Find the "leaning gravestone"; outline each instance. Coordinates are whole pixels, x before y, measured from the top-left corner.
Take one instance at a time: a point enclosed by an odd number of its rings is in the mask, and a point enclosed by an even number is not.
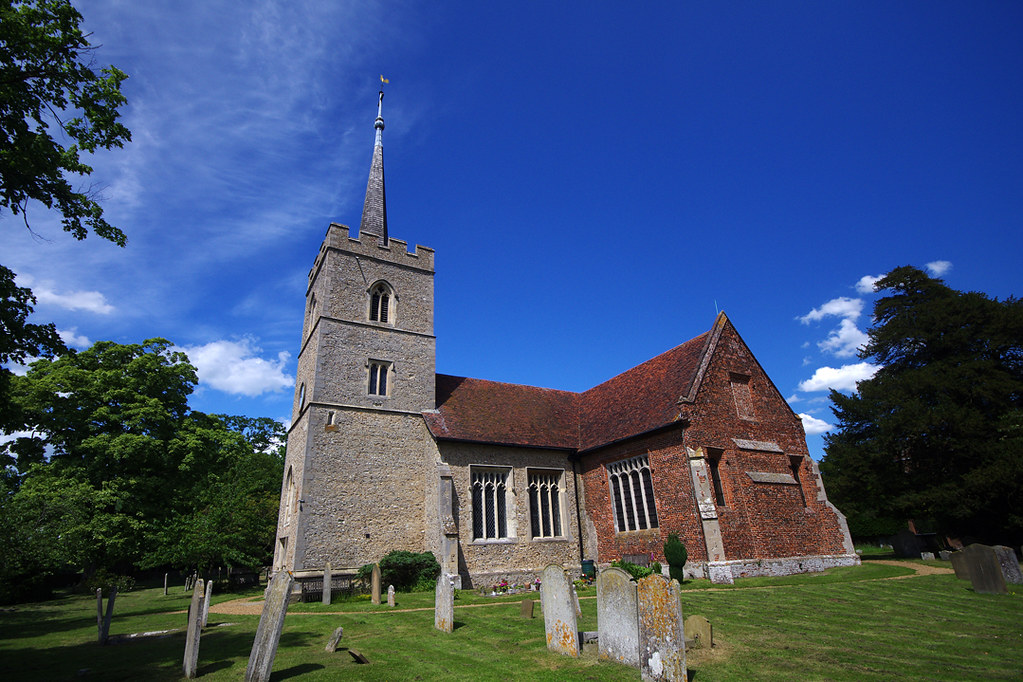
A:
[[[598,657],[623,663],[637,668],[640,667],[638,619],[638,604],[637,587],[628,573],[616,566],[601,570],[596,579],[597,598],[598,646]]]
[[[245,676],[245,682],[267,682],[270,677],[283,625],[294,580],[288,571],[279,571],[272,579],[267,589],[264,605],[251,652]]]
[[[454,585],[453,577],[449,574],[441,573],[436,582],[435,591],[435,628],[441,631],[449,633],[453,631]]]
[[[576,614],[572,599],[571,584],[565,574],[564,568],[558,565],[548,565],[541,574],[541,604],[544,617],[547,646],[550,650],[577,658],[580,650]]]
[[[684,636],[687,641],[692,640],[695,648],[711,648],[713,645],[713,638],[712,627],[710,623],[704,616],[698,615],[693,615],[685,619],[684,624]]]
[[[992,547],[980,544],[971,544],[958,553],[962,555],[961,561],[965,562],[966,570],[975,592],[987,594],[1007,594],[1006,582],[997,552]]]
[[[1023,584],[1023,574],[1021,574],[1020,565],[1015,553],[1013,549],[1007,546],[998,545],[993,547],[998,558],[1005,581],[1010,584]]]
[[[389,607],[395,607],[395,590],[393,585],[389,585],[387,593],[387,601]]]
[[[343,635],[343,627],[338,626],[335,630],[329,640],[325,648],[326,652],[332,653],[336,652],[339,643]]]
[[[205,590],[202,608],[201,624],[202,628],[206,628],[207,625],[213,587],[213,582],[211,578],[205,585]]]
[[[322,604],[326,605],[330,605],[332,600],[332,571],[330,562],[327,562],[323,572]]]
[[[372,569],[371,578],[371,603],[378,605],[381,603],[381,572],[378,564],[374,564]]]
[[[639,622],[639,644],[642,674],[645,678],[675,682],[686,682],[687,674],[683,623],[680,596],[680,587],[677,580],[669,581],[660,575],[650,575],[639,580],[637,585]]]
[[[190,679],[196,677],[200,641],[202,626],[202,606],[204,599],[204,582],[200,578],[195,584],[188,612],[188,621],[183,666],[184,676]]]
[[[966,580],[970,580],[969,567],[964,549],[950,553],[950,560],[957,579]]]

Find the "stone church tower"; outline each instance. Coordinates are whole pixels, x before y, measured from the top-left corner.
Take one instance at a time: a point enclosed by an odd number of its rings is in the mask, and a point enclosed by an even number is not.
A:
[[[375,122],[376,138],[358,238],[342,225],[331,223],[309,275],[291,430],[288,439],[274,568],[298,571],[322,568],[328,561],[334,566],[355,566],[374,561],[391,549],[426,550],[426,519],[437,516],[424,509],[427,492],[423,472],[435,470],[437,455],[421,414],[435,407],[435,340],[433,326],[434,298],[434,251],[420,245],[409,253],[406,242],[389,238],[386,215],[382,135],[382,91]]]

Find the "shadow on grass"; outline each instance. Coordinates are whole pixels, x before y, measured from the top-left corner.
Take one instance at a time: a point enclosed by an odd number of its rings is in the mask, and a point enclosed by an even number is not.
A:
[[[320,664],[305,663],[305,664],[296,665],[286,669],[278,671],[272,673],[270,679],[273,680],[282,680],[300,676],[305,674],[324,669],[326,667]]]

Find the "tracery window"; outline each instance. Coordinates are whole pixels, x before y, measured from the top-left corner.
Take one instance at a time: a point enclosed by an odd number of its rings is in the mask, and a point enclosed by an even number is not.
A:
[[[503,539],[508,537],[507,490],[510,469],[486,468],[477,468],[473,467],[471,476],[473,521],[473,540]]]
[[[369,369],[368,382],[368,391],[369,395],[380,396],[388,396],[388,376],[391,363],[380,361],[370,361],[368,365]]]
[[[562,526],[562,471],[529,471],[528,476],[528,488],[530,504],[530,517],[532,537],[539,538],[559,537],[563,535]]]
[[[374,285],[370,290],[369,311],[369,319],[374,322],[389,323],[393,323],[393,294],[390,287],[385,282],[381,282]]]
[[[652,484],[652,479],[647,455],[639,455],[607,466],[616,531],[621,532],[658,528],[658,522]]]

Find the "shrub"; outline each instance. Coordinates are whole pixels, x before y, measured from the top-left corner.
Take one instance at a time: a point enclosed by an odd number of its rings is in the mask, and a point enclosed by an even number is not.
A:
[[[667,541],[664,545],[664,554],[669,566],[669,574],[672,579],[678,580],[680,584],[684,581],[683,572],[684,566],[687,560],[687,551],[684,545],[679,539],[678,534],[670,533]]]
[[[660,575],[662,574],[662,567],[661,562],[653,561],[650,566],[651,571],[655,574]]]
[[[622,560],[614,560],[611,565],[619,568],[630,574],[632,578],[637,580],[650,575],[654,573],[653,569]]]
[[[392,550],[380,560],[381,577],[383,585],[393,585],[396,590],[405,591],[433,589],[437,578],[440,574],[441,568],[434,555],[430,552],[417,553],[401,550]]]
[[[116,585],[118,592],[126,592],[132,590],[135,584],[135,580],[132,576],[124,575],[118,575],[104,569],[98,569],[85,582],[85,586],[89,592],[95,592],[96,589],[103,589],[105,593]]]

